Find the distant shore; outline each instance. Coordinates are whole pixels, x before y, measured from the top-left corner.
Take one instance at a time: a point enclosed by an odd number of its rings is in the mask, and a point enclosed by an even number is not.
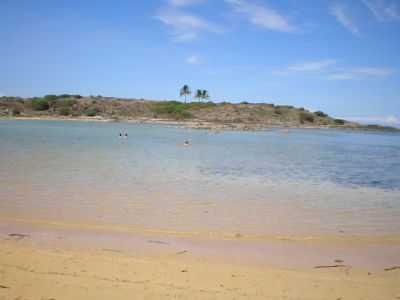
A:
[[[6,117],[2,116],[0,120],[25,120],[48,121],[70,121],[93,122],[109,122],[147,124],[169,125],[174,126],[180,126],[185,128],[210,130],[215,132],[224,131],[268,131],[274,129],[331,129],[369,131],[381,131],[400,132],[400,129],[392,128],[388,129],[384,127],[380,128],[369,128],[365,126],[348,126],[350,127],[324,125],[316,126],[305,125],[283,124],[268,125],[262,124],[252,124],[230,123],[221,123],[197,120],[176,120],[152,118],[122,119],[115,119],[98,116],[94,117],[86,117],[88,116],[78,117],[52,116],[30,116]]]
[[[334,118],[321,111],[312,112],[304,108],[297,108],[292,106],[263,103],[233,103],[199,102],[158,101],[138,99],[124,99],[98,96],[83,97],[79,95],[48,95],[40,98],[0,97],[0,118],[40,120],[47,120],[121,122],[148,123],[156,124],[175,125],[197,129],[206,129],[214,131],[261,131],[273,128],[320,128],[353,129],[388,131],[400,131],[400,129],[376,125],[363,125],[345,120]]]

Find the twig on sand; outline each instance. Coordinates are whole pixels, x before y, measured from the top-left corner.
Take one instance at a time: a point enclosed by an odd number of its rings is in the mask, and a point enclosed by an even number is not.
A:
[[[183,251],[178,252],[175,254],[179,255],[184,254],[188,252],[187,250],[183,250]]]
[[[5,289],[11,288],[9,287],[4,285],[0,285],[0,288]]]
[[[314,268],[320,269],[321,268],[337,268],[346,267],[346,265],[338,264],[334,265],[327,265],[315,266]]]
[[[113,252],[120,253],[123,251],[114,249],[106,248],[101,249],[104,251]]]
[[[10,233],[9,235],[8,233],[8,237],[13,238],[15,240],[19,240],[23,239],[27,237],[29,237],[29,235],[27,234],[14,233]]]
[[[390,271],[398,269],[400,269],[400,266],[394,266],[390,267],[383,269],[386,271]]]
[[[166,245],[170,244],[168,243],[163,241],[155,240],[149,240],[148,243],[161,244]]]

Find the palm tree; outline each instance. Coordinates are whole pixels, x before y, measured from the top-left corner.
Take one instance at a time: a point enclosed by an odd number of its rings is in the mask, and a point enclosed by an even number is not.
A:
[[[201,90],[201,98],[204,100],[206,100],[210,98],[209,94],[207,90],[203,90],[202,92]]]
[[[196,98],[197,98],[199,102],[203,97],[203,91],[199,89],[196,91],[195,99]]]
[[[184,85],[181,89],[180,92],[180,96],[184,96],[185,98],[185,102],[186,104],[186,99],[187,95],[190,95],[191,93],[190,87],[188,85]]]

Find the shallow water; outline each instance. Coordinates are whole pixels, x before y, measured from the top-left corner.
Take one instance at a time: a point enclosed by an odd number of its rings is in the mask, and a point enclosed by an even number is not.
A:
[[[400,135],[392,133],[328,130],[291,130],[288,135],[278,130],[263,132],[227,132],[215,134],[208,131],[192,130],[168,126],[119,123],[1,120],[0,128],[0,216],[25,219],[40,219],[87,224],[112,224],[147,229],[195,232],[237,233],[258,235],[269,234],[319,235],[323,234],[400,235]],[[121,131],[129,133],[129,139],[117,137]],[[182,146],[185,139],[191,140],[191,147]]]

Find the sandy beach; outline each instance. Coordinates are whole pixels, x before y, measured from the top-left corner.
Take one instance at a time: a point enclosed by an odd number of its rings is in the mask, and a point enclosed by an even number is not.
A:
[[[1,221],[0,226],[0,299],[176,299],[400,299],[400,269],[396,264],[400,245],[395,241],[388,242],[360,241],[346,242],[342,241],[320,242],[280,241],[216,240],[194,239],[156,234],[123,233],[112,230],[96,230],[37,225],[17,222],[13,223]]]

